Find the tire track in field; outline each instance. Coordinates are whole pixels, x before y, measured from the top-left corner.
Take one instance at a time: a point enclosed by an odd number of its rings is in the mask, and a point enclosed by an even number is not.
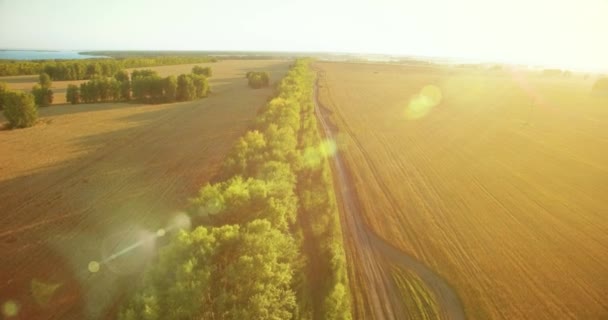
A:
[[[459,320],[466,318],[462,304],[458,296],[448,283],[432,270],[415,258],[403,252],[384,240],[369,227],[364,220],[350,176],[347,172],[345,163],[339,153],[333,159],[332,165],[339,187],[340,196],[344,206],[343,218],[344,232],[347,238],[353,242],[353,255],[357,258],[357,266],[362,270],[366,291],[361,293],[366,296],[369,307],[366,311],[366,316],[376,319],[408,319],[403,303],[400,299],[400,292],[393,280],[390,273],[390,266],[387,260],[409,270],[417,275],[436,298],[440,312],[445,318]],[[333,139],[337,133],[338,129],[328,125],[326,119],[327,115],[318,99],[318,79],[315,83],[313,99],[315,104],[315,112],[321,124],[326,137]],[[369,155],[347,127],[347,132],[351,137],[372,171],[374,178],[387,197],[391,198],[391,194],[377,177],[376,169],[369,160]]]

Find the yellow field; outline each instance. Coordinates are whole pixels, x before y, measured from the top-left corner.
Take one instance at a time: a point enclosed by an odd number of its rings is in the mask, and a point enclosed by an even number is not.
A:
[[[352,173],[357,193],[367,220],[380,236],[429,265],[450,282],[463,300],[468,319],[604,319],[608,316],[608,102],[588,94],[595,79],[580,76],[551,78],[524,71],[506,71],[482,72],[464,69],[377,64],[319,63],[315,66],[320,70],[319,99],[333,112],[332,119],[342,132],[337,142]]]

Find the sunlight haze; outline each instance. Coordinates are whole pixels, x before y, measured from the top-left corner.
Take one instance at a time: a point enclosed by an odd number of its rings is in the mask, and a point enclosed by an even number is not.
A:
[[[603,40],[608,29],[608,2],[604,0],[560,1],[491,1],[475,0],[453,1],[395,1],[391,0],[369,1],[306,1],[272,0],[248,1],[241,0],[211,1],[178,0],[174,1],[72,1],[0,0],[0,49],[98,50],[199,50],[308,51],[399,54],[405,55],[461,58],[472,61],[508,62],[587,70],[608,71],[608,44]]]

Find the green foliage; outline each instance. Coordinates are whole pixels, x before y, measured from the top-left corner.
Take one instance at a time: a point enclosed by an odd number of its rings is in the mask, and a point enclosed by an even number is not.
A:
[[[80,90],[78,86],[71,84],[67,86],[66,95],[66,101],[72,104],[76,104],[80,103]]]
[[[210,91],[207,78],[205,77],[193,74],[183,74],[178,77],[172,76],[164,78],[160,77],[156,71],[150,69],[134,70],[131,74],[131,78],[126,71],[122,70],[115,73],[113,77],[95,77],[89,81],[81,84],[76,98],[74,89],[69,93],[73,94],[67,100],[73,104],[82,101],[87,103],[100,102],[110,102],[127,101],[134,99],[142,102],[151,103],[171,102],[176,100],[181,101],[191,100],[206,97]]]
[[[206,77],[195,74],[181,74],[177,79],[177,86],[176,99],[179,101],[184,101],[193,100],[198,98],[202,98],[207,96],[209,92],[209,87],[208,82]]]
[[[268,103],[261,111],[252,130],[239,139],[225,161],[223,171],[224,180],[214,184],[207,184],[191,202],[190,214],[194,220],[207,226],[198,228],[190,233],[183,233],[161,253],[158,264],[146,275],[144,285],[121,312],[120,319],[300,319],[316,317],[322,319],[350,319],[350,296],[345,257],[336,203],[326,154],[315,152],[322,144],[316,124],[312,99],[313,75],[305,61],[298,61],[279,85],[279,95]],[[195,75],[182,75],[176,79],[175,95],[177,100],[185,100],[200,96],[204,92],[197,83],[207,78]],[[164,92],[171,92],[169,83],[175,81],[166,79]],[[312,152],[314,161],[303,161],[304,156]],[[312,262],[321,268],[310,269]]]
[[[193,63],[212,62],[217,61],[213,58],[200,55],[174,55],[172,56],[130,56],[117,59],[58,60],[28,61],[14,60],[4,61],[0,62],[0,76],[25,75],[30,75],[39,74],[43,72],[47,73],[52,80],[83,80],[90,79],[94,77],[110,77],[120,70],[130,68],[136,68]]]
[[[2,95],[2,100],[4,107],[3,111],[4,117],[8,120],[9,124],[12,128],[22,128],[29,127],[35,124],[38,116],[38,112],[35,105],[34,96],[28,93],[21,92],[5,91]]]
[[[4,95],[8,90],[5,82],[0,82],[0,110],[2,110],[4,105],[3,100]]]
[[[207,67],[195,66],[192,69],[192,73],[195,74],[207,77],[211,77],[212,75],[212,71],[211,67]]]
[[[38,84],[32,88],[32,92],[31,92],[35,99],[35,104],[38,106],[43,107],[47,107],[51,105],[53,101],[53,91],[48,87],[44,87]]]
[[[34,96],[36,105],[42,107],[47,107],[51,105],[53,101],[53,92],[50,88],[52,84],[51,80],[48,74],[42,72],[39,76],[39,83],[32,88],[32,93]]]
[[[127,71],[123,70],[122,70],[115,73],[114,77],[120,84],[120,100],[127,101],[131,100],[131,83],[129,75]]]
[[[177,82],[177,78],[174,76],[168,76],[168,77],[164,79],[164,81],[163,88],[165,97],[167,101],[174,101],[176,100],[177,88],[178,87]]]
[[[290,264],[297,255],[295,244],[289,236],[271,227],[270,222],[263,220],[255,220],[242,227],[235,225],[227,225],[217,228],[198,227],[192,232],[182,231],[172,243],[161,251],[157,266],[145,275],[145,284],[141,291],[135,295],[119,315],[119,319],[206,319],[210,318],[231,319],[290,319],[295,309],[295,294],[290,288],[293,272]]]
[[[196,89],[192,80],[192,78],[185,74],[183,74],[177,77],[177,88],[176,99],[179,101],[184,101],[193,100],[196,94]]]
[[[41,73],[39,76],[39,83],[41,87],[46,88],[50,88],[51,86],[51,80],[50,76],[46,73]]]
[[[140,78],[144,78],[149,77],[159,78],[160,77],[156,71],[149,69],[143,69],[141,70],[136,70],[132,71],[131,76],[131,80],[134,81]]]
[[[105,77],[103,78],[95,78],[80,85],[80,99],[87,103],[118,101],[121,101],[121,83],[113,77]]]
[[[155,73],[144,73],[140,74],[136,73],[137,70],[132,73],[132,91],[133,99],[145,102],[150,102],[154,103],[164,101],[164,95],[165,79],[162,78]]]
[[[246,76],[248,80],[248,85],[252,88],[256,89],[266,87],[270,86],[269,85],[269,76],[267,72],[247,72]]]

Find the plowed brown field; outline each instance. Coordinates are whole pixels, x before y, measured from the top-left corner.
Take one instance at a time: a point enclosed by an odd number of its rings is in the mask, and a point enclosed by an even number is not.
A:
[[[383,238],[432,268],[451,284],[463,302],[468,319],[605,319],[608,315],[608,151],[608,101],[589,95],[593,80],[579,76],[552,78],[524,71],[504,71],[482,72],[477,70],[427,66],[317,62],[316,67],[320,70],[319,97],[340,132],[336,140],[354,181],[355,190],[368,224]],[[429,84],[436,89],[422,91]]]
[[[133,276],[141,273],[146,261],[153,256],[153,242],[149,241],[160,228],[167,228],[194,193],[215,175],[226,153],[252,122],[257,111],[272,93],[272,89],[251,90],[243,74],[252,70],[269,70],[273,82],[283,77],[289,65],[288,61],[255,60],[245,61],[230,60],[212,64],[214,76],[210,79],[212,94],[207,98],[190,102],[156,105],[126,104],[90,104],[54,106],[40,110],[40,122],[32,128],[0,131],[0,306],[19,311],[14,319],[94,319],[108,316],[124,291],[133,286]],[[189,72],[191,65],[152,68],[164,75]],[[120,254],[125,247],[142,241],[146,243]]]

